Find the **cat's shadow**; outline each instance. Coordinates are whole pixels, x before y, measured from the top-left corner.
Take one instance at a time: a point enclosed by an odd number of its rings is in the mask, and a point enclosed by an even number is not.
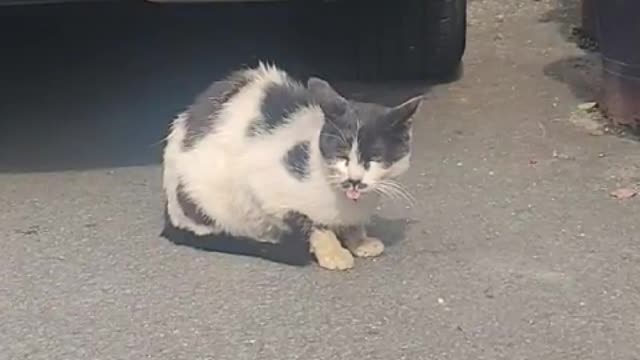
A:
[[[400,218],[393,219],[374,215],[371,220],[370,224],[367,227],[367,233],[371,236],[378,238],[388,247],[393,246],[402,241],[406,240],[408,229],[412,222],[408,219]]]
[[[279,243],[258,242],[254,239],[245,237],[231,236],[226,234],[216,235],[206,235],[200,236],[173,226],[168,219],[168,214],[164,213],[164,227],[160,236],[177,245],[188,247],[202,251],[222,253],[239,256],[247,256],[293,266],[307,266],[313,261],[310,251],[308,242],[300,241],[305,235],[299,231],[294,231],[283,236]],[[379,238],[388,248],[407,238],[406,237],[407,229],[411,222],[405,219],[389,219],[374,215],[371,222],[367,229],[368,235]]]

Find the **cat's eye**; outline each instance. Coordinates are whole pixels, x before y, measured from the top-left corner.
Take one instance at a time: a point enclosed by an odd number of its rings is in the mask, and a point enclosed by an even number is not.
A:
[[[349,162],[349,158],[345,156],[339,156],[336,158],[340,161],[344,161],[347,165]]]

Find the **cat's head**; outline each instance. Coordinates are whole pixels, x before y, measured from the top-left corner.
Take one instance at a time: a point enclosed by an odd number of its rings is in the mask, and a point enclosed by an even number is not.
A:
[[[307,85],[313,99],[322,109],[325,115],[325,123],[320,133],[319,146],[327,171],[330,183],[352,200],[356,201],[368,192],[384,193],[392,185],[390,181],[407,171],[411,152],[412,118],[422,101],[422,96],[413,98],[395,107],[387,107],[375,104],[352,101],[344,98],[325,81],[317,78],[309,78]]]

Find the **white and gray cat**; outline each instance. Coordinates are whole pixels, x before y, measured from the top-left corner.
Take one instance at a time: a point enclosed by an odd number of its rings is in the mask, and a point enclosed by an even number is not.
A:
[[[304,85],[291,78],[283,69],[261,63],[256,67],[236,72],[225,79],[214,83],[193,105],[174,120],[166,144],[163,161],[163,185],[166,197],[164,236],[174,242],[211,250],[257,256],[292,264],[307,264],[312,254],[323,268],[345,270],[354,266],[354,256],[369,257],[380,255],[384,248],[383,241],[366,235],[365,228],[381,196],[403,195],[403,189],[395,179],[408,169],[411,152],[412,118],[423,98],[419,96],[393,107],[348,100],[336,92],[326,81],[313,77]]]

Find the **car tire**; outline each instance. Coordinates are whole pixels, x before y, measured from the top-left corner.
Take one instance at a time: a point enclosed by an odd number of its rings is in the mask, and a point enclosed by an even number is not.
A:
[[[356,39],[356,59],[357,75],[360,80],[370,81],[387,80],[419,80],[434,79],[446,81],[458,75],[466,45],[467,11],[467,0],[403,0],[363,1],[353,0],[352,6],[357,4],[357,12],[353,14],[355,20],[352,24]]]

